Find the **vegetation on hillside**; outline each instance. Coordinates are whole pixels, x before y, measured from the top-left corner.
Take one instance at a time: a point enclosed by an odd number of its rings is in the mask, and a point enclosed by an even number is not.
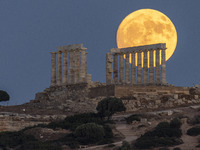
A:
[[[125,110],[124,106],[120,99],[114,98],[107,98],[98,103],[97,107],[98,113],[90,113],[78,114],[71,116],[67,117],[63,120],[58,122],[52,122],[46,125],[40,125],[32,127],[28,127],[24,129],[17,132],[0,132],[0,148],[6,149],[35,150],[35,149],[40,150],[58,150],[62,149],[62,145],[67,145],[71,148],[77,148],[81,145],[94,144],[104,144],[113,142],[113,135],[112,130],[109,125],[110,121],[109,119],[114,113]],[[30,130],[36,127],[56,129],[60,128],[63,129],[71,130],[71,133],[67,134],[66,136],[56,140],[43,142],[36,139],[33,135],[27,134],[26,130]],[[103,117],[107,117],[106,121]]]
[[[162,122],[157,125],[153,131],[149,131],[136,140],[135,146],[138,148],[143,149],[149,149],[154,147],[169,146],[178,145],[182,143],[182,141],[180,138],[182,134],[182,132],[180,128],[181,127],[181,123],[179,119],[175,118],[170,123],[168,122]]]
[[[98,114],[102,117],[100,118],[107,117],[107,120],[110,120],[110,118],[114,113],[119,112],[125,111],[126,109],[121,99],[114,97],[107,97],[109,98],[105,98],[99,102],[96,108],[96,109],[98,112]]]

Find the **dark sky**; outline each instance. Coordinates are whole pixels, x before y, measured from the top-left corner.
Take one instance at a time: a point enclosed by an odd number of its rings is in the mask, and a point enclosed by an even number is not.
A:
[[[129,14],[139,9],[148,8],[160,11],[169,17],[175,26],[177,31],[178,39],[176,50],[171,58],[167,62],[167,79],[168,83],[178,86],[192,86],[200,83],[200,8],[200,0],[122,0],[0,0],[0,70],[0,89],[7,91],[11,97],[9,105],[21,104],[35,98],[35,93],[42,91],[50,85],[50,76],[51,58],[49,52],[56,51],[56,47],[70,44],[83,43],[84,47],[88,48],[88,73],[92,73],[92,81],[98,81],[105,82],[105,54],[112,48],[117,47],[116,42],[116,32],[121,21]]]

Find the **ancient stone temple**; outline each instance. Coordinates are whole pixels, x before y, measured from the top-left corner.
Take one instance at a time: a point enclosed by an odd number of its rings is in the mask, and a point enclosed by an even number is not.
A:
[[[163,85],[167,84],[166,79],[166,65],[165,56],[166,44],[164,43],[158,43],[160,44],[156,44],[141,46],[136,47],[120,48],[115,48],[111,49],[109,53],[106,54],[106,83],[107,85],[112,84],[145,84],[143,85],[152,84],[157,84]]]
[[[87,74],[87,55],[86,48],[83,47],[83,44],[72,44],[74,45],[70,45],[57,47],[57,52],[51,52],[51,86],[57,86],[73,84],[82,83],[89,83],[91,80],[91,75],[89,74]]]

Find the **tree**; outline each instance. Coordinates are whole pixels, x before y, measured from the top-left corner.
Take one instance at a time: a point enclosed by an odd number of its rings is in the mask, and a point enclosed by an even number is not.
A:
[[[7,101],[11,98],[10,97],[6,91],[0,90],[0,102],[3,101]]]
[[[87,124],[83,124],[77,127],[75,131],[75,136],[79,139],[77,140],[83,144],[88,144],[97,142],[103,139],[105,135],[104,129],[103,126],[93,123],[85,123]]]
[[[107,117],[107,120],[109,120],[112,115],[117,112],[125,111],[126,109],[121,99],[114,97],[107,97],[109,98],[105,98],[99,102],[96,108],[96,111],[97,109],[99,115],[103,118],[103,117]]]

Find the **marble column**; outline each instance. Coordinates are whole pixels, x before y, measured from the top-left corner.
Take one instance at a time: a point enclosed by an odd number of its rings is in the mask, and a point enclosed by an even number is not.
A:
[[[58,53],[57,58],[58,56],[57,61],[57,85],[61,85],[62,81],[62,51],[57,51],[57,55]]]
[[[81,55],[80,68],[80,82],[86,82],[87,67],[86,56],[86,48],[84,49],[79,50],[81,51]]]
[[[156,49],[156,62],[155,75],[155,82],[156,84],[160,84],[160,49]]]
[[[141,58],[141,52],[143,51],[138,51],[137,54],[137,59],[138,57],[137,62],[137,84],[141,84],[142,82],[142,71]]]
[[[161,52],[161,83],[163,84],[167,84],[166,79],[166,57],[165,52],[166,54],[166,49],[162,49]]]
[[[125,66],[125,82],[126,84],[130,84],[130,68],[129,57],[129,53],[126,53]]]
[[[134,84],[136,83],[136,72],[135,59],[135,52],[132,52],[131,55],[131,83]]]
[[[106,56],[106,84],[112,84],[112,61],[113,63],[112,58],[112,53],[107,53]]]
[[[149,83],[152,84],[154,83],[154,51],[152,48],[149,52],[149,60],[150,58],[149,63]]]
[[[118,54],[114,54],[114,70],[113,74],[114,78],[114,83],[117,84],[118,82]]]
[[[63,50],[63,84],[67,84],[68,68],[67,64],[68,66],[68,64],[67,60],[68,62],[67,50]]]
[[[51,86],[55,86],[56,84],[56,52],[51,52]]]
[[[72,53],[72,59],[71,57],[72,61],[72,81],[71,81],[74,85],[75,83],[75,78],[76,64],[75,51],[73,48],[71,55]]]
[[[79,49],[76,49],[75,52],[75,58],[74,56],[75,60],[75,83],[78,83],[79,81]]]
[[[72,80],[73,74],[72,75],[73,70],[72,72],[72,66],[73,62],[72,61],[72,56],[73,58],[72,53],[73,53],[72,50],[69,50],[69,63],[68,76],[68,83],[71,84],[72,84]]]
[[[147,55],[148,51],[146,49],[143,54],[144,54],[143,61],[143,84],[147,84],[148,82],[148,59]]]
[[[120,53],[119,67],[119,83],[122,83],[120,84],[124,83],[124,53]]]

